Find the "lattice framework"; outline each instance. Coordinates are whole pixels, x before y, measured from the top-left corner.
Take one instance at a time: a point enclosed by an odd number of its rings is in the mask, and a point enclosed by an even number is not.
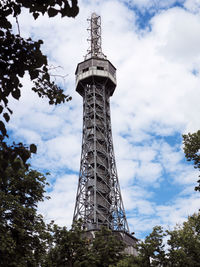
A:
[[[104,225],[113,230],[129,233],[128,225],[122,200],[115,161],[111,127],[110,104],[110,97],[114,92],[116,85],[116,69],[106,58],[101,49],[101,33],[100,16],[93,13],[90,20],[90,31],[91,35],[90,42],[91,45],[84,61],[78,64],[76,72],[76,90],[83,98],[83,125],[82,148],[79,179],[73,221],[74,222],[81,218],[84,225],[87,230],[101,229],[99,228]]]
[[[91,84],[86,84],[84,89],[83,106],[83,131],[82,148],[80,172],[75,211],[74,214],[74,220],[81,218],[83,221],[87,229],[99,228],[102,225],[107,225],[110,229],[117,230],[123,230],[128,231],[128,226],[123,205],[119,184],[116,167],[113,146],[111,127],[110,110],[109,91],[105,84],[94,82]]]

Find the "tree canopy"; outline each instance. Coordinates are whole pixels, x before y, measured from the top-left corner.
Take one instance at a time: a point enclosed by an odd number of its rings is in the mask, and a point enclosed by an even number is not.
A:
[[[174,230],[170,231],[166,231],[169,236],[168,245],[169,245],[168,260],[170,265],[168,266],[179,266],[188,267],[193,266],[197,267],[200,266],[200,213],[199,213],[188,217],[188,220],[181,225],[183,226],[177,225]]]
[[[198,168],[200,172],[200,130],[196,131],[198,132],[192,133],[194,134],[188,133],[187,135],[183,135],[183,141],[185,156],[186,157],[188,161],[192,161],[194,165],[194,168]],[[196,192],[197,191],[200,191],[200,180],[197,181],[199,185],[195,187]]]
[[[28,9],[31,15],[36,19],[41,15],[47,14],[49,17],[53,17],[59,14],[63,17],[75,17],[78,13],[79,9],[77,4],[77,0],[72,0],[70,5],[68,0],[49,0],[45,1],[35,0],[30,1],[24,0],[5,0],[0,2],[0,52],[1,56],[0,63],[0,114],[2,114],[2,120],[0,120],[0,131],[4,137],[7,133],[5,123],[9,121],[12,111],[9,107],[9,97],[11,96],[18,100],[21,95],[21,89],[23,86],[20,79],[23,78],[26,72],[28,73],[30,78],[33,82],[32,90],[37,93],[39,97],[47,97],[49,100],[49,104],[58,104],[70,100],[69,96],[64,94],[63,90],[52,81],[50,76],[47,57],[41,52],[41,46],[43,42],[42,40],[35,41],[30,38],[26,39],[20,36],[20,29],[18,21],[18,17],[21,13],[23,8]],[[10,18],[14,18],[18,27],[18,33],[13,33],[13,25]]]
[[[47,228],[41,215],[37,214],[37,206],[39,201],[43,201],[44,197],[46,183],[44,175],[35,170],[33,170],[27,162],[31,155],[31,151],[27,149],[21,144],[9,146],[4,142],[1,142],[0,151],[0,233],[0,266],[24,267],[25,266],[39,266],[45,253],[46,247],[46,240],[48,236]]]
[[[119,260],[125,257],[123,251],[125,247],[124,243],[117,238],[107,227],[103,227],[98,231],[95,232],[95,238],[89,237],[86,231],[82,229],[82,225],[80,221],[73,225],[72,230],[67,230],[66,227],[59,227],[54,224],[52,231],[52,238],[51,242],[49,249],[47,253],[45,267],[58,267],[63,266],[70,267],[74,266],[91,267],[116,266]]]
[[[124,259],[118,263],[117,267],[161,267],[159,266],[167,267],[196,267],[200,266],[200,213],[187,217],[189,218],[182,225],[178,225],[172,230],[168,230],[164,231],[162,227],[158,226],[154,227],[152,232],[146,237],[144,241],[141,240],[138,244],[138,257],[129,256]]]
[[[51,238],[49,227],[44,221],[42,216],[37,213],[37,206],[39,201],[43,201],[44,197],[46,182],[45,176],[37,171],[32,169],[28,162],[32,153],[36,153],[37,147],[32,143],[29,148],[21,143],[8,144],[5,140],[6,135],[8,138],[6,123],[10,121],[10,116],[13,112],[9,106],[9,100],[11,96],[19,101],[21,94],[21,90],[23,86],[23,78],[26,73],[28,74],[33,83],[32,90],[37,93],[39,97],[47,97],[50,104],[58,104],[70,100],[69,96],[64,94],[64,91],[52,81],[49,69],[47,57],[41,51],[42,40],[33,40],[30,38],[27,39],[20,35],[20,27],[18,19],[23,9],[29,10],[30,15],[36,19],[41,15],[47,14],[50,18],[60,14],[63,17],[75,17],[79,10],[77,0],[49,0],[45,1],[35,0],[30,1],[26,0],[4,0],[0,2],[0,112],[1,116],[0,121],[0,224],[0,266],[16,266],[20,267],[31,266],[41,266],[47,249],[48,240]],[[18,32],[14,31],[14,20],[16,23]]]

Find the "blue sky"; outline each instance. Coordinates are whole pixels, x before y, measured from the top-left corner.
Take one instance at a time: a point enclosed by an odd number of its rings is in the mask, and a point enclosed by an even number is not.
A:
[[[34,21],[25,10],[19,19],[21,35],[25,37],[31,36],[35,39],[44,39],[43,52],[48,55],[51,66],[62,66],[54,70],[54,74],[68,75],[63,79],[57,78],[57,82],[73,97],[71,102],[54,107],[48,105],[48,101],[39,98],[29,90],[31,84],[28,77],[24,78],[23,92],[20,101],[11,100],[14,113],[8,127],[13,139],[29,144],[34,142],[38,147],[38,152],[31,160],[32,166],[43,172],[50,171],[48,194],[52,199],[39,204],[39,209],[47,221],[53,219],[60,225],[66,225],[70,227],[73,215],[80,163],[82,124],[82,99],[75,91],[75,70],[78,63],[82,61],[88,47],[87,38],[87,19],[93,11],[101,15],[102,21],[102,47],[104,53],[117,69],[117,87],[111,99],[111,112],[114,147],[119,179],[130,230],[135,232],[137,238],[143,238],[156,225],[171,227],[184,221],[188,215],[198,211],[200,207],[200,195],[193,190],[198,177],[197,171],[185,160],[182,148],[182,134],[199,130],[200,98],[200,49],[200,3],[196,0],[177,1],[169,0],[164,1],[140,0],[103,0],[99,1],[91,0],[79,0],[80,12],[76,19],[42,17]]]

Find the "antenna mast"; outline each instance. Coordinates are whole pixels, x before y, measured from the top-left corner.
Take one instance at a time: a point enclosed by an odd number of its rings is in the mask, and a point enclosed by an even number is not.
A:
[[[93,57],[106,59],[106,56],[102,53],[101,40],[101,17],[95,13],[92,13],[91,18],[88,19],[88,20],[90,24],[89,28],[87,30],[89,31],[90,35],[89,39],[87,39],[90,45],[89,49],[87,50],[87,54],[84,59],[88,59]]]

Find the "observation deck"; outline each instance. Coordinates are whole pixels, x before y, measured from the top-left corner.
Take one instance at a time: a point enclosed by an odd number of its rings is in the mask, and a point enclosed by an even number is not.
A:
[[[109,95],[112,96],[116,87],[117,82],[116,81],[116,69],[109,60],[101,58],[94,58],[94,57],[86,60],[78,64],[76,70],[75,75],[76,73],[76,90],[82,97],[84,94],[84,89],[86,84],[89,83],[91,84],[91,80],[93,80],[102,84],[102,83],[106,83],[108,89],[109,87]]]

